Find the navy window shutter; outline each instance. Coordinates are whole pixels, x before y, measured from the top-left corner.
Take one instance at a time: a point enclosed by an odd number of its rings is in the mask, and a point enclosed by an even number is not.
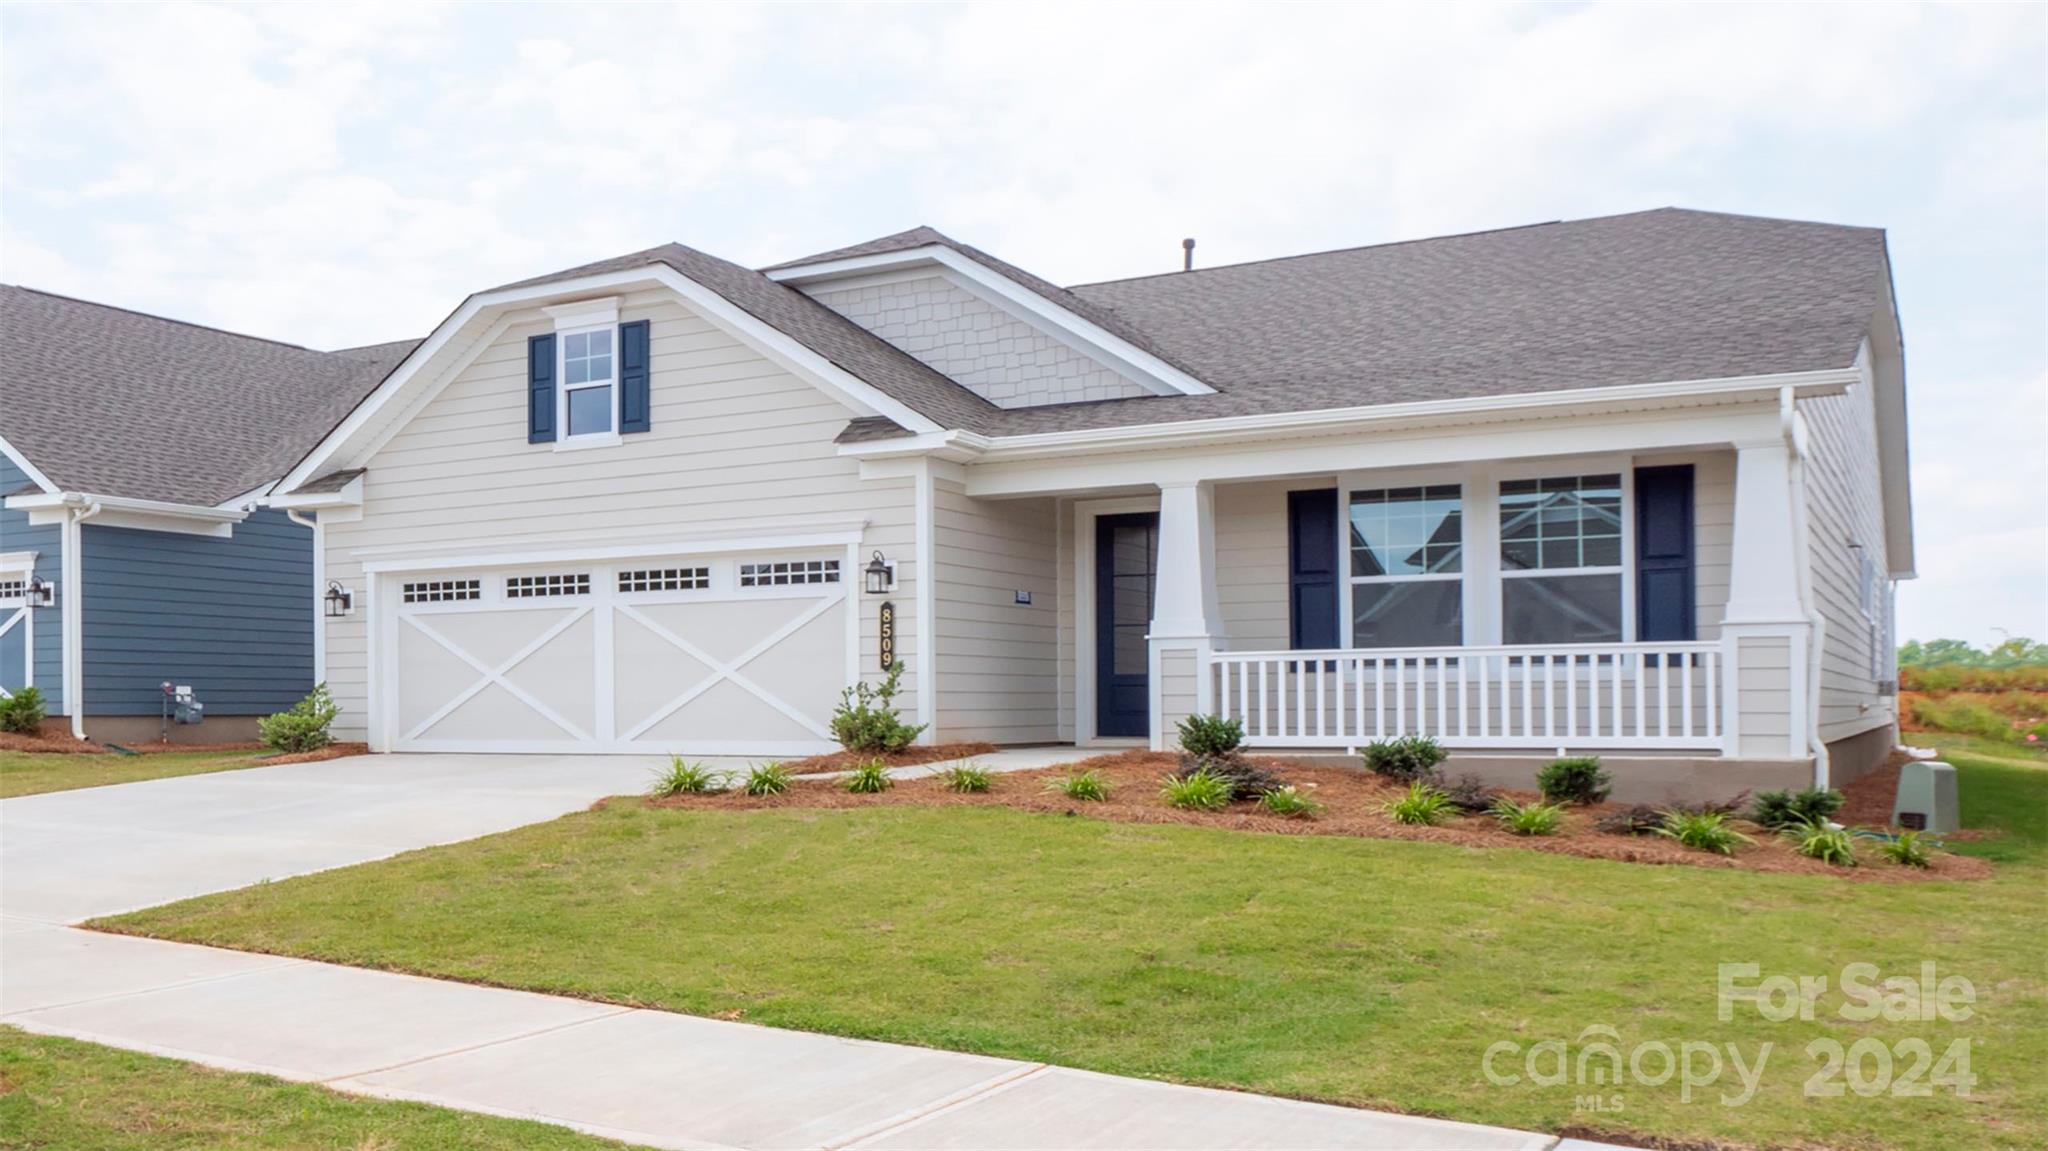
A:
[[[1695,638],[1694,469],[1689,465],[1638,468],[1635,472],[1637,593],[1637,638],[1648,641],[1687,641]]]
[[[1335,649],[1341,645],[1338,612],[1338,492],[1335,488],[1288,492],[1290,624],[1290,648],[1297,650]]]
[[[550,334],[529,337],[529,443],[547,443],[556,440],[555,335]]]
[[[620,433],[642,433],[650,431],[649,360],[649,321],[640,320],[621,324],[619,328],[620,359],[619,382],[621,388],[620,405]]]

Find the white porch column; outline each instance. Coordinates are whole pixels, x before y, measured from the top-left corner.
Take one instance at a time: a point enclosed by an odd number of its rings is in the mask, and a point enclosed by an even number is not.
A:
[[[1213,486],[1205,481],[1161,484],[1157,570],[1149,642],[1151,697],[1151,745],[1156,751],[1174,746],[1176,724],[1188,715],[1213,709],[1211,674],[1206,661],[1220,632],[1215,573]]]
[[[1727,674],[1724,698],[1728,754],[1772,758],[1802,758],[1808,754],[1807,677],[1810,625],[1800,596],[1799,567],[1804,542],[1800,536],[1792,445],[1782,435],[1738,443],[1729,597],[1722,631]]]

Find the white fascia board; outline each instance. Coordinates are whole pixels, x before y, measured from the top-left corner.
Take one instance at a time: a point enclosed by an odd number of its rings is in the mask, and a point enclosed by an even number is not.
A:
[[[338,491],[319,493],[295,493],[269,496],[261,501],[264,506],[282,509],[326,509],[350,507],[360,507],[363,502],[364,477],[358,474]]]
[[[861,543],[865,520],[851,529],[777,535],[735,535],[609,546],[567,547],[433,555],[419,555],[363,560],[361,568],[367,574],[436,570],[493,568],[562,563],[590,563],[658,557],[711,554],[742,551],[780,551],[847,547]]]
[[[841,278],[927,265],[943,268],[970,289],[1026,322],[1070,338],[1061,340],[1099,360],[1142,383],[1155,384],[1164,394],[1211,395],[1216,389],[1023,285],[946,246],[936,245],[782,269],[764,273],[772,279],[794,285],[808,285]]]
[[[59,490],[57,486],[23,454],[8,441],[4,435],[0,435],[0,453],[12,462],[34,483],[46,493],[55,495]]]
[[[753,350],[823,390],[862,416],[884,416],[916,433],[940,430],[936,423],[855,376],[720,295],[658,262],[632,269],[491,292],[469,297],[366,398],[280,481],[276,490],[288,493],[321,472],[389,407],[470,321],[487,310],[496,312],[538,305],[544,301],[653,283],[674,291],[692,310]]]
[[[95,525],[230,539],[234,525],[246,519],[248,511],[240,508],[208,507],[74,492],[70,493],[48,493],[7,497],[5,507],[27,511],[30,524],[41,526],[65,523],[72,508],[97,508],[90,522]]]

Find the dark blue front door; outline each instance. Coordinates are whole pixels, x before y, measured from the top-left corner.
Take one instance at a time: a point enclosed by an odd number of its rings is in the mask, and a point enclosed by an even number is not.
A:
[[[1097,735],[1116,737],[1149,737],[1149,632],[1156,581],[1158,517],[1154,512],[1097,517],[1096,526]]]

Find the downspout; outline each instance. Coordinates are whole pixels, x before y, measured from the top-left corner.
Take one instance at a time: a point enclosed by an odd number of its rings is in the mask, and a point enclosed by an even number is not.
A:
[[[82,524],[102,511],[98,501],[86,504],[82,496],[68,492],[64,497],[68,512],[62,530],[61,578],[67,598],[60,619],[60,636],[64,677],[63,692],[74,738],[84,741],[83,650]]]
[[[294,524],[308,528],[312,534],[312,578],[314,593],[312,597],[314,678],[316,685],[326,683],[326,651],[324,602],[323,595],[326,585],[324,547],[324,535],[319,518],[308,518],[296,508],[287,508],[286,513],[287,519]]]
[[[1793,388],[1786,386],[1780,389],[1781,428],[1790,448],[1790,479],[1797,553],[1795,565],[1797,599],[1810,628],[1807,656],[1805,709],[1808,745],[1813,758],[1813,787],[1826,788],[1830,785],[1831,769],[1829,754],[1819,730],[1822,667],[1826,630],[1826,619],[1814,608],[1811,575],[1812,549],[1805,475],[1805,427],[1797,411]]]

